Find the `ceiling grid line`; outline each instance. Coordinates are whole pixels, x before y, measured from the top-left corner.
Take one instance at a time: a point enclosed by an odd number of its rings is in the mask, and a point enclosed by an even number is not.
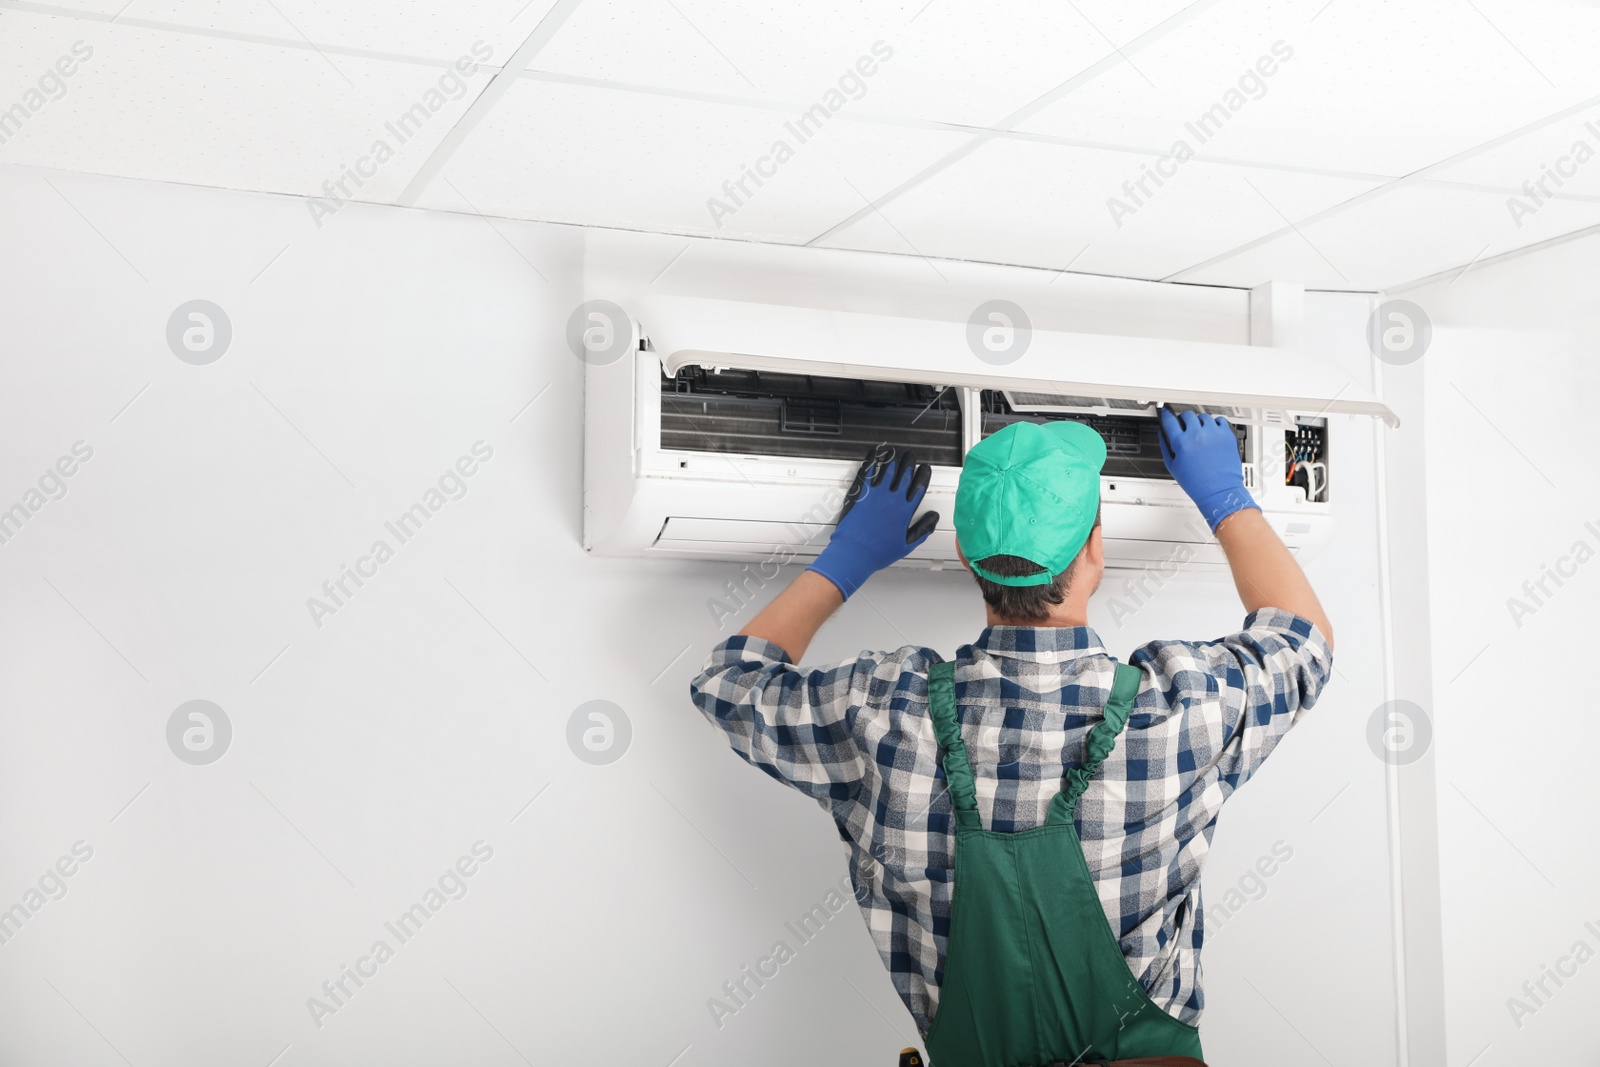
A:
[[[868,112],[850,111],[833,116],[843,122],[969,135],[980,140],[996,139],[1025,141],[1160,159],[1168,150],[994,127],[982,127],[931,119],[903,118]],[[791,101],[759,100],[725,94],[635,84],[546,71],[524,70],[517,77],[549,83],[747,108],[783,114],[804,111],[808,105]],[[1200,163],[1349,180],[1387,183],[1399,180],[1404,175],[1344,170],[1196,152],[1192,158]],[[1476,183],[1422,178],[1418,184],[1500,195],[1520,195],[1521,191]],[[1548,199],[1600,203],[1600,194],[1581,194],[1556,191]]]
[[[1312,225],[1387,194],[1423,181],[1428,174],[1467,160],[1573,115],[1600,105],[1599,94],[1452,156],[1324,209],[1281,229],[1254,239],[1237,247],[1159,279],[1163,281],[1176,281],[1294,232],[1297,226]]]
[[[1548,238],[1478,260],[1468,266],[1480,267],[1503,263],[1531,253],[1554,247],[1577,240],[1600,235],[1600,224]],[[1464,272],[1461,266],[1453,266],[1444,270],[1395,285],[1385,287],[1382,292],[1392,294],[1420,288]]]
[[[839,112],[834,118],[843,122],[950,133],[985,139],[994,138],[1026,141],[1155,158],[1165,155],[1167,150],[992,127],[984,127],[931,119],[904,118],[868,112]],[[521,72],[520,77],[543,82],[673,99],[679,99],[788,114],[804,111],[809,105],[790,101],[760,100],[724,94],[643,85],[551,72],[529,70]],[[1390,181],[1399,175],[1377,174],[1196,154],[1194,158],[1199,161],[1258,169],[1290,172],[1363,181]]]
[[[1004,117],[995,124],[1001,131],[1014,127],[1098,76],[1126,61],[1129,54],[1136,53],[1161,39],[1221,0],[1196,0],[1162,22],[1141,34],[1121,49],[1116,49],[1076,75]],[[857,222],[966,157],[994,137],[996,131],[990,130],[979,134],[971,141],[941,158],[845,219],[805,243],[813,246]]]
[[[430,154],[394,202],[401,206],[412,206],[478,124],[506,94],[514,83],[517,72],[526,69],[534,57],[555,35],[581,4],[583,0],[559,0],[545,14],[526,38],[462,114],[455,124]]]

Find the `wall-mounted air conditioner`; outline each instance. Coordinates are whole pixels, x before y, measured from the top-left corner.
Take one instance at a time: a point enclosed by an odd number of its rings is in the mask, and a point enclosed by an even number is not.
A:
[[[871,445],[884,440],[933,465],[924,507],[942,515],[936,531],[900,567],[959,567],[951,516],[963,456],[977,441],[1013,421],[1070,419],[1094,425],[1109,445],[1102,485],[1104,537],[1109,567],[1137,570],[1182,564],[1186,571],[1224,569],[1225,557],[1191,503],[1166,472],[1157,443],[1157,407],[1162,403],[1227,415],[1235,428],[1250,490],[1290,549],[1305,560],[1330,538],[1336,497],[1358,488],[1341,482],[1331,415],[1376,416],[1395,426],[1398,419],[1374,397],[1314,355],[1267,347],[1034,331],[1021,357],[1001,365],[981,360],[969,345],[967,323],[679,296],[655,296],[632,308],[636,341],[615,361],[591,360],[586,370],[584,547],[597,554],[779,562],[810,559],[825,545],[848,482]]]

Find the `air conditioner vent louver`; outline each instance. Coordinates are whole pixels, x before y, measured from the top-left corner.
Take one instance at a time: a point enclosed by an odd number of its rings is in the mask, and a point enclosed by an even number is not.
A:
[[[1011,390],[1003,392],[1012,409],[1018,411],[1068,411],[1092,409],[1143,410],[1151,406],[1147,401],[1079,395]]]
[[[1107,397],[1012,390],[1004,390],[1003,394],[1013,411],[1032,413],[1110,412],[1115,411],[1146,412],[1157,406],[1153,401]],[[1248,411],[1240,407],[1216,404],[1200,405],[1176,404],[1175,408],[1179,410],[1198,407],[1210,414],[1219,415],[1232,419],[1246,419],[1251,417]],[[1272,413],[1272,421],[1283,421],[1279,413]]]

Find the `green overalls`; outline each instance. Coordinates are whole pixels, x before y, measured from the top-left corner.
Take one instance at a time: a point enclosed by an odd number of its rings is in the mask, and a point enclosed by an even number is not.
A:
[[[1077,805],[1092,775],[1112,749],[1132,709],[1142,672],[1120,663],[1102,721],[1089,731],[1085,761],[1066,775],[1066,787],[1052,799],[1045,826],[1012,834],[983,830],[979,819],[973,773],[959,728],[951,662],[933,665],[929,679],[931,715],[957,820],[957,878],[938,1010],[926,1040],[932,1067],[1044,1067],[1058,1063],[1163,1056],[1203,1057],[1197,1028],[1180,1022],[1156,1005],[1131,973],[1097,895],[1073,820]]]

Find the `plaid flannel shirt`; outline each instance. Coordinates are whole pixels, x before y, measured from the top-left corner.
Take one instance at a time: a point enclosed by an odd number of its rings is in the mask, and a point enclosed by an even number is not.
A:
[[[1311,621],[1269,607],[1248,615],[1243,632],[1210,642],[1155,641],[1136,650],[1130,660],[1145,676],[1126,728],[1080,802],[1077,823],[1087,862],[1111,928],[1133,973],[1159,1006],[1186,1023],[1197,1024],[1204,1008],[1199,955],[1204,935],[1200,880],[1220,806],[1255,770],[1317,697],[1331,669],[1331,649]],[[693,700],[745,760],[818,801],[834,817],[863,915],[897,991],[924,1034],[936,1014],[951,919],[956,828],[928,706],[928,671],[940,656],[929,648],[906,646],[821,667],[798,668],[779,646],[759,638],[734,636],[715,647],[690,687]],[[1115,665],[1092,628],[990,626],[955,656],[955,691],[984,826],[1002,832],[1040,827],[1067,771],[1081,762],[1087,732],[1102,716]]]

